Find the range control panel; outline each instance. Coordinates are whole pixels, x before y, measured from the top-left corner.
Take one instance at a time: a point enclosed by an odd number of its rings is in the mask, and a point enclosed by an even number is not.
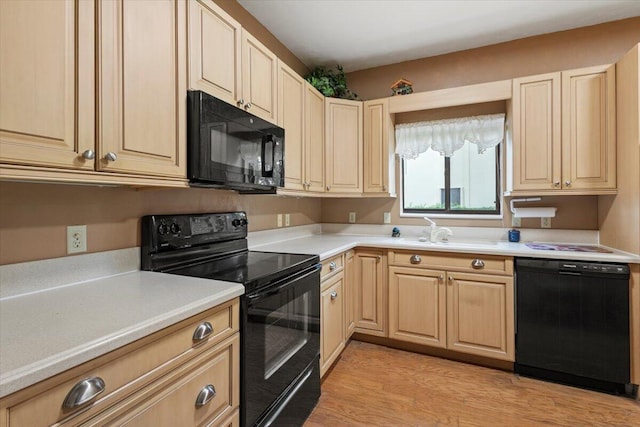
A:
[[[173,215],[150,215],[142,218],[142,243],[151,253],[165,250],[189,247],[231,240],[246,238],[248,225],[247,217],[245,212],[228,212],[224,213],[189,214]]]

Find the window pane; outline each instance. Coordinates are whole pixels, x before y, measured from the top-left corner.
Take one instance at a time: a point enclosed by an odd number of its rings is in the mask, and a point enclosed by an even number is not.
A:
[[[484,153],[478,154],[476,145],[467,143],[450,158],[450,184],[451,210],[479,210],[496,211],[496,148],[487,149]]]
[[[445,209],[445,204],[444,190],[445,188],[445,166],[444,157],[432,150],[428,150],[415,159],[404,161],[404,190],[403,201],[404,209]]]

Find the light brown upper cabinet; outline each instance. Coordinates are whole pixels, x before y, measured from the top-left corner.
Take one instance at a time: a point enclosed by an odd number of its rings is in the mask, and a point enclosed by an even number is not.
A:
[[[362,102],[332,98],[325,98],[325,126],[326,192],[332,193],[361,194],[363,189],[363,125]]]
[[[132,0],[110,1],[99,1],[98,37],[98,169],[103,171],[145,174],[186,178],[186,65],[186,3],[178,0],[148,3]]]
[[[229,103],[245,109],[251,113],[276,124],[277,110],[277,57],[253,36],[242,28],[240,24],[225,12],[211,0],[194,0],[188,2],[189,74],[189,88],[201,90]]]
[[[512,124],[512,151],[509,155],[508,170],[511,177],[508,181],[508,191],[515,195],[522,194],[542,195],[563,194],[602,194],[615,193],[616,183],[615,89],[615,66],[606,65],[513,79]]]
[[[41,0],[37,1],[0,1],[0,63],[2,67],[0,74],[0,162],[21,165],[47,166],[56,168],[93,170],[95,145],[94,128],[94,41],[94,2],[77,2],[72,0],[56,1]]]
[[[243,29],[242,34],[242,107],[249,112],[266,120],[276,123],[277,115],[277,57],[252,35]]]
[[[285,146],[285,190],[292,190],[296,192],[324,192],[324,137],[324,97],[314,88],[282,61],[278,61],[278,125],[284,128],[286,137]]]
[[[241,25],[211,0],[191,0],[188,4],[189,88],[203,91],[234,105],[238,105],[241,98]]]
[[[389,98],[365,101],[363,105],[364,147],[364,162],[363,166],[364,178],[364,195],[387,196],[395,196],[395,165],[394,152],[395,148],[394,125],[392,116],[389,112]]]

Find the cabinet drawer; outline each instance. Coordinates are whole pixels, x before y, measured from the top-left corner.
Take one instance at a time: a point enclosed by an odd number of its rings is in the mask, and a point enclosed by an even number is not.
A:
[[[451,271],[457,271],[481,273],[505,275],[513,275],[513,258],[493,255],[469,254],[446,253],[434,252],[408,251],[389,251],[389,265],[444,269]]]
[[[195,356],[238,331],[239,327],[239,303],[237,299],[231,301],[143,339],[144,343],[134,343],[75,368],[76,373],[71,377],[64,373],[59,375],[69,379],[29,399],[9,408],[9,426],[32,426],[49,425],[61,420],[73,425],[95,414],[174,369],[179,364]],[[75,385],[88,378],[99,377],[104,383],[104,390],[96,398],[74,408],[67,409],[63,407],[63,402]],[[207,321],[213,330],[209,335],[200,340],[194,340],[194,332]],[[56,383],[55,377],[49,381]]]
[[[335,256],[326,260],[322,261],[321,280],[323,280],[328,277],[343,269],[343,255],[341,254],[336,256]]]
[[[108,410],[87,422],[85,426],[154,426],[221,425],[228,424],[228,418],[239,405],[239,333],[180,367],[151,386],[142,390],[123,403]]]

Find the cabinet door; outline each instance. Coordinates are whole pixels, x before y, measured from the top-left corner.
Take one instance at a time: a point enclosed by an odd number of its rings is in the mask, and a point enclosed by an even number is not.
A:
[[[242,34],[242,97],[244,101],[243,107],[249,112],[271,122],[276,123],[277,107],[277,57],[253,36],[243,29]]]
[[[443,271],[439,271],[399,267],[389,267],[389,338],[421,344],[444,348],[446,347],[446,289]]]
[[[345,340],[349,340],[355,329],[355,313],[356,275],[354,251],[351,250],[347,252],[345,256],[344,277],[345,277],[344,284],[344,291],[345,299],[344,303],[345,307]]]
[[[171,177],[186,177],[186,72],[186,46],[185,15],[186,3],[178,0],[143,2],[132,0],[100,1],[99,28],[99,97],[98,170],[157,175]]]
[[[363,103],[364,115],[363,123],[364,129],[364,189],[364,193],[395,193],[395,189],[390,186],[395,183],[392,177],[394,160],[392,147],[394,139],[392,134],[393,124],[389,113],[388,98],[378,100],[368,101]]]
[[[305,94],[305,81],[294,71],[282,62],[278,60],[278,125],[285,129],[285,188],[295,190],[306,190],[306,185],[304,164],[306,154],[304,148]]]
[[[322,286],[323,290],[321,294],[321,364],[321,375],[322,377],[331,365],[337,358],[343,349],[345,344],[344,333],[344,297],[343,274],[341,273],[328,279]]]
[[[513,79],[513,190],[547,190],[560,189],[561,169],[561,111],[560,72],[542,75]]]
[[[562,187],[568,189],[616,189],[615,71],[615,66],[599,66],[562,72],[562,92],[563,109],[562,138]]]
[[[325,114],[326,126],[325,138],[326,148],[326,175],[327,191],[343,193],[361,193],[363,186],[363,140],[362,131],[363,127],[362,108],[362,102],[330,98],[325,98],[326,110]]]
[[[357,251],[355,260],[356,274],[356,331],[379,336],[386,336],[386,307],[387,301],[386,297],[385,276],[385,258],[382,251],[370,250],[365,251]]]
[[[447,282],[447,345],[448,349],[466,353],[510,361],[514,361],[514,311],[513,278],[475,274],[453,273],[448,273]]]
[[[94,16],[95,11],[93,2],[34,0],[30,1],[0,1],[0,63],[2,67],[0,74],[0,162],[29,165],[37,165],[68,168],[94,169],[94,160],[82,157],[84,150],[95,150],[94,127],[94,43],[95,39]]]
[[[241,25],[225,12],[211,0],[193,0],[188,2],[188,42],[189,88],[206,92],[235,106],[240,99],[241,83]]]
[[[317,192],[324,192],[325,186],[325,117],[324,96],[312,86],[305,81],[305,128],[304,132],[305,142],[305,173],[308,191]],[[288,166],[289,165],[285,165],[285,170]]]

